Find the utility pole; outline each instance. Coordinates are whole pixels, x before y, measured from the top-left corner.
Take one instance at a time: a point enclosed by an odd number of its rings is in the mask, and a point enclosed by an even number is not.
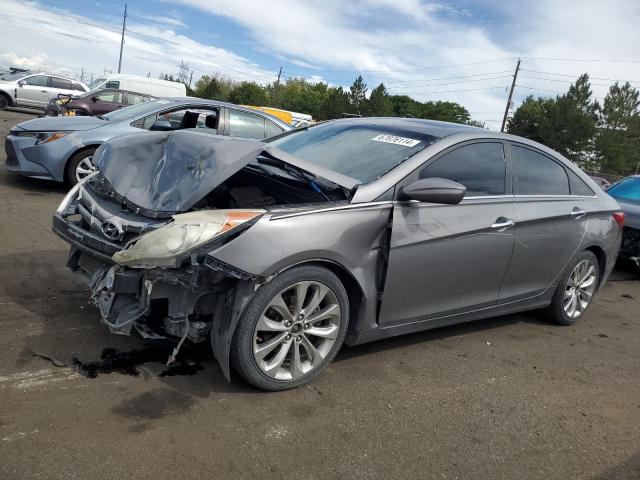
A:
[[[501,132],[505,132],[504,131],[506,124],[508,113],[510,107],[518,73],[519,71],[521,61],[522,60],[518,59],[511,86],[507,102],[503,119],[501,128]]]
[[[282,71],[282,66],[280,66],[279,72],[274,86],[274,90],[273,97],[274,95],[273,101],[275,107],[276,102],[277,94],[280,82]]]
[[[189,88],[191,88],[192,81],[193,75],[193,70],[191,70],[189,81]]]
[[[118,73],[121,73],[122,56],[123,52],[124,41],[124,37],[126,26],[127,9],[127,5],[125,3],[124,15],[123,20],[122,33],[120,51],[118,70]]]

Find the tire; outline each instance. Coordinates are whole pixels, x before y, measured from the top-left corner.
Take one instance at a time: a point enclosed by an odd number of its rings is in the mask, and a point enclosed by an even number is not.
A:
[[[575,257],[564,273],[553,296],[551,305],[547,309],[547,314],[551,320],[561,325],[573,325],[580,319],[591,304],[598,285],[600,274],[598,261],[595,255],[589,251],[583,251]]]
[[[71,157],[67,163],[65,171],[65,181],[71,186],[75,185],[79,182],[77,171],[80,165],[86,163],[87,159],[90,163],[90,157],[92,157],[95,152],[96,148],[91,148],[78,152]],[[80,168],[83,170],[88,170],[84,169]]]
[[[4,94],[0,94],[0,111],[5,110],[6,110],[7,107],[11,105],[10,99],[5,95]]]
[[[347,293],[339,278],[326,268],[315,266],[301,266],[287,270],[259,289],[246,307],[234,334],[231,349],[231,361],[234,368],[247,382],[260,389],[271,391],[291,389],[307,384],[321,373],[335,357],[345,339],[349,317],[349,302]],[[301,309],[296,306],[298,297],[302,297]]]

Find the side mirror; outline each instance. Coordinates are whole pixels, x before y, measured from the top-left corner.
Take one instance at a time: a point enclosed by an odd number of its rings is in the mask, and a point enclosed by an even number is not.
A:
[[[99,100],[97,96],[93,96],[92,98],[92,102],[98,102],[98,100]]]
[[[463,198],[466,192],[466,187],[459,183],[451,180],[440,178],[424,178],[416,181],[406,186],[401,189],[401,198],[407,198],[420,201],[421,202],[443,204],[458,204]]]
[[[170,122],[166,120],[160,119],[155,121],[153,125],[148,129],[151,131],[168,131],[173,130],[173,128]]]
[[[26,85],[26,81],[25,80],[21,80],[18,82],[18,86],[20,87],[24,87],[22,86]]]

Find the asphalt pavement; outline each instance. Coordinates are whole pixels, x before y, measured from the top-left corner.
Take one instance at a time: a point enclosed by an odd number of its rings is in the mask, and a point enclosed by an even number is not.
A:
[[[640,479],[640,281],[619,270],[600,292],[587,315],[572,327],[555,326],[535,312],[490,319],[344,349],[329,369],[311,385],[297,390],[277,393],[261,393],[237,379],[227,384],[206,348],[187,348],[179,368],[168,370],[163,364],[171,348],[165,345],[154,347],[135,337],[112,336],[100,322],[97,310],[88,303],[88,290],[65,268],[67,245],[50,232],[51,216],[66,190],[62,185],[16,177],[0,169],[0,479],[242,478],[335,479],[395,478],[472,479]],[[24,112],[0,112],[0,145],[10,126],[32,117]]]

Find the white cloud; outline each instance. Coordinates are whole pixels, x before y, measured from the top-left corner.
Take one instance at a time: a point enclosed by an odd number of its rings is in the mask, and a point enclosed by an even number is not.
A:
[[[271,0],[267,2],[231,0],[177,0],[180,4],[196,8],[208,15],[226,17],[246,32],[257,54],[283,60],[285,77],[305,74],[313,80],[324,79],[331,84],[348,86],[360,71],[371,89],[383,80],[391,92],[408,94],[420,100],[445,100],[458,102],[468,108],[475,119],[487,120],[490,127],[499,128],[516,57],[523,57],[522,70],[515,96],[516,105],[529,93],[552,96],[567,89],[570,81],[585,71],[591,74],[594,94],[603,98],[612,79],[640,80],[640,62],[581,62],[549,59],[637,59],[640,40],[640,3],[636,0],[561,2],[554,0],[499,2],[482,2],[462,10],[444,1],[428,2],[421,0],[324,0],[320,2],[305,2],[298,0]],[[38,4],[3,0],[3,15],[0,19],[0,28],[25,34],[7,35],[0,45],[0,53],[11,53],[26,61],[41,58],[55,66],[97,70],[116,67],[120,36],[119,25],[101,23],[70,13],[65,13],[65,23],[60,22],[60,15]],[[183,18],[173,14],[162,21],[155,17],[145,24],[131,24],[125,47],[124,68],[129,73],[174,72],[182,58],[200,74],[217,71],[233,78],[272,82],[277,74],[225,49],[195,41],[180,29]],[[559,73],[567,76],[541,74],[527,70]]]
[[[0,43],[0,53],[6,63],[24,62],[25,66],[39,67],[57,71],[90,72],[95,76],[104,74],[104,70],[117,71],[121,33],[120,26],[98,21],[70,12],[48,8],[38,2],[25,3],[15,0],[3,0],[3,7],[0,19],[0,30],[6,33]],[[220,72],[231,78],[242,80],[256,80],[264,83],[275,79],[277,72],[271,72],[228,50],[196,41],[171,29],[165,20],[164,25],[158,22],[142,24],[133,22],[128,22],[123,57],[123,73],[157,76],[161,73],[175,73],[182,58],[195,71],[194,79],[205,73]]]

